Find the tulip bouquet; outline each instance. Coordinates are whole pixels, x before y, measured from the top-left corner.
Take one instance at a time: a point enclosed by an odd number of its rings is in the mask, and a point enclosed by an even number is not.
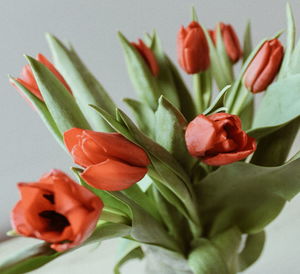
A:
[[[194,10],[191,24],[178,30],[177,47],[179,65],[193,80],[194,97],[189,91],[176,67],[163,49],[157,33],[146,34],[143,40],[132,43],[119,33],[130,78],[140,99],[124,99],[132,114],[134,121],[117,107],[101,85],[83,63],[71,46],[66,46],[54,36],[47,34],[55,66],[40,54],[35,58],[27,57],[29,64],[24,67],[20,78],[10,78],[11,83],[25,98],[39,115],[59,143],[73,159],[77,166],[72,168],[76,182],[60,170],[52,170],[35,182],[17,184],[21,198],[11,212],[12,231],[8,235],[31,237],[43,240],[27,250],[21,250],[1,262],[0,273],[24,273],[35,269],[83,245],[119,236],[122,240],[114,273],[120,273],[120,267],[131,258],[145,259],[146,265],[145,273],[162,273],[231,274],[244,271],[260,257],[265,241],[264,229],[280,212],[286,203],[300,191],[300,152],[288,158],[289,151],[298,132],[300,120],[300,42],[295,45],[295,24],[291,9],[287,5],[287,40],[284,47],[279,40],[281,33],[265,39],[252,50],[250,24],[246,28],[242,47],[232,25],[219,23],[214,30],[207,30],[200,23]],[[254,108],[255,93],[264,92],[258,105]],[[242,66],[236,77],[233,68],[239,61]]]

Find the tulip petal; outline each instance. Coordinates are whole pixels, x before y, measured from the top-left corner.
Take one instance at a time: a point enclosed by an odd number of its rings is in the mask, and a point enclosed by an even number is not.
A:
[[[188,125],[185,136],[187,147],[191,155],[196,157],[200,157],[204,156],[205,152],[213,147],[216,141],[215,138],[217,138],[216,133],[216,128],[213,122],[207,117],[203,115],[199,115]]]
[[[126,139],[122,135],[118,133],[109,133],[97,132],[89,130],[85,130],[85,132],[89,137],[93,139],[96,144],[102,147],[108,158],[112,158],[122,160],[122,161],[134,166],[143,167],[147,166],[150,163],[147,155],[144,150],[139,147]]]
[[[131,166],[125,163],[109,159],[104,162],[96,165],[89,166],[80,176],[90,185],[98,189],[110,191],[117,191],[129,188],[130,186],[139,181],[144,177],[147,172],[147,168],[137,167]]]
[[[11,214],[11,223],[14,230],[18,233],[25,236],[31,236],[34,234],[34,230],[26,221],[23,208],[22,205],[22,201],[19,201],[15,206],[12,211]]]
[[[78,144],[79,137],[79,135],[80,137],[84,130],[82,129],[77,128],[73,128],[64,132],[64,142],[69,152],[71,152],[74,146]]]

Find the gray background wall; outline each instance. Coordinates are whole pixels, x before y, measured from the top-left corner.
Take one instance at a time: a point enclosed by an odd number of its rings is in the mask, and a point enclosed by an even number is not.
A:
[[[202,23],[211,28],[220,20],[232,23],[241,36],[247,19],[251,17],[255,42],[285,27],[285,0],[279,0],[201,0],[113,0],[56,0],[15,0],[5,1],[1,0],[0,5],[0,34],[1,38],[0,49],[0,81],[1,85],[0,114],[1,127],[0,144],[0,181],[1,185],[0,200],[0,232],[2,236],[9,228],[9,212],[18,197],[16,186],[17,182],[34,180],[52,168],[59,168],[67,171],[71,163],[69,156],[57,145],[34,111],[32,111],[19,95],[8,83],[6,75],[11,74],[17,77],[25,61],[21,54],[34,55],[39,52],[50,55],[43,34],[47,31],[55,34],[59,37],[71,41],[81,56],[100,80],[118,104],[123,107],[121,98],[134,95],[126,72],[121,49],[116,37],[117,30],[121,30],[130,40],[135,40],[146,32],[156,28],[169,55],[175,59],[175,37],[180,25],[189,23],[191,5],[195,5]],[[268,239],[263,259],[248,272],[257,274],[274,273],[300,273],[300,263],[298,259],[300,240],[300,198],[297,198],[287,206],[278,220],[268,227]],[[106,245],[110,252],[103,252],[103,273],[111,273],[111,259],[113,251],[111,245]],[[296,16],[300,13],[300,1],[290,0]],[[72,272],[81,273],[79,265],[73,264]],[[128,273],[140,273],[134,266]],[[51,273],[50,267],[38,273]]]

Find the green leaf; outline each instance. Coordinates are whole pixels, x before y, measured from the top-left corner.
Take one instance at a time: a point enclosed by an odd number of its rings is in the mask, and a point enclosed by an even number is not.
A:
[[[233,65],[227,53],[222,36],[221,30],[220,28],[220,24],[218,24],[217,29],[217,38],[216,47],[220,62],[223,70],[222,72],[227,82],[227,84],[231,84],[232,83],[234,79],[233,70]]]
[[[36,269],[55,259],[61,255],[71,252],[80,247],[77,247],[63,253],[58,253],[51,249],[48,244],[38,244],[29,248],[21,250],[14,254],[13,254],[8,258],[0,259],[0,270],[1,274],[22,274]],[[92,235],[83,245],[87,245],[96,241],[97,242],[117,237],[122,237],[126,236],[130,233],[131,227],[121,224],[116,224],[106,223],[98,226]]]
[[[239,268],[238,262],[239,250],[241,242],[241,237],[242,235],[239,229],[235,227],[233,227],[229,229],[214,236],[211,240],[212,244],[217,247],[222,257],[226,264],[229,271],[229,273],[233,274],[238,272],[238,266]]]
[[[74,96],[81,110],[93,129],[99,131],[111,131],[111,128],[102,120],[100,116],[92,110],[89,106],[91,104],[98,106],[106,110],[108,113],[113,114],[115,109],[115,105],[112,100],[102,86],[86,67],[73,48],[68,49],[55,37],[49,34],[46,35],[55,63],[55,64],[71,88]]]
[[[133,138],[132,137],[128,130],[123,124],[116,120],[116,118],[107,112],[103,109],[99,107],[92,105],[89,106],[94,109],[102,118],[106,120],[113,129],[121,134],[126,138],[132,142],[136,144],[137,144]]]
[[[113,195],[113,192],[106,191],[98,189],[95,188],[89,185],[82,179],[80,175],[82,171],[82,170],[76,168],[72,168],[72,170],[76,176],[81,185],[88,189],[96,195],[103,201],[105,208],[126,216],[131,216],[131,212],[128,208],[127,204],[121,201]]]
[[[232,226],[236,226],[244,233],[250,234],[259,232],[278,215],[286,202],[294,197],[300,190],[300,176],[299,172],[300,164],[300,160],[296,160],[288,164],[277,167],[262,167],[239,162],[221,167],[216,171],[210,174],[201,181],[198,185],[198,194],[199,206],[204,224],[209,230],[209,234],[212,236]]]
[[[143,248],[145,255],[146,262],[146,266],[145,273],[150,274],[158,273],[165,274],[193,274],[191,270],[188,265],[186,258],[182,254],[170,251],[163,248],[152,246],[145,245]]]
[[[218,249],[208,240],[204,238],[199,238],[194,244],[195,246],[191,253],[188,256],[188,261],[191,268],[194,274],[229,274],[227,267]]]
[[[148,66],[145,62],[143,58],[133,45],[122,35],[124,34],[119,33],[119,37],[124,51],[129,75],[134,86],[141,100],[146,103],[154,110],[156,109],[157,105],[157,101],[160,95],[161,95],[155,78],[152,74]]]
[[[211,65],[210,68],[213,76],[219,89],[222,89],[229,84],[232,82],[228,80],[226,75],[223,72],[224,68],[223,67],[224,64],[222,64],[221,59],[215,46],[207,30],[202,26],[201,26],[205,34],[209,47]]]
[[[45,103],[40,100],[34,95],[24,86],[18,81],[14,78],[10,78],[10,81],[19,89],[24,93],[26,97],[33,105],[37,111],[40,116],[42,120],[54,137],[63,148],[65,149],[65,147],[63,141],[63,137],[50,113],[45,104]]]
[[[258,143],[257,148],[250,162],[257,165],[268,166],[278,166],[284,164],[288,156],[290,150],[298,132],[299,132],[300,122],[300,118],[296,118],[296,119],[292,121],[278,130],[260,139]]]
[[[169,67],[171,71],[172,75],[177,91],[180,103],[180,109],[188,121],[191,121],[196,115],[196,110],[194,102],[192,97],[182,78],[179,73],[176,67],[168,57],[166,57]]]
[[[158,86],[163,96],[168,99],[171,103],[177,107],[180,107],[180,102],[178,97],[176,88],[168,62],[167,58],[162,48],[160,39],[159,38],[156,32],[154,31],[152,38],[151,48],[155,56],[158,63],[159,68],[159,72],[156,78]]]
[[[266,236],[264,231],[262,231],[256,234],[248,235],[247,236],[247,237],[245,245],[239,256],[239,272],[241,272],[248,268],[250,266],[255,262],[256,262],[262,253],[265,241]]]
[[[252,51],[252,42],[251,27],[251,23],[249,20],[246,25],[245,32],[244,31],[243,48],[243,63],[245,63],[245,62],[251,53]]]
[[[190,170],[190,169],[194,162],[194,159],[188,154],[185,141],[185,127],[188,125],[184,117],[168,100],[163,97],[162,96],[159,100],[158,110],[155,113],[156,121],[155,126],[155,138],[156,142],[166,149],[186,170]]]
[[[124,264],[130,260],[135,259],[142,259],[144,256],[143,252],[140,246],[140,244],[134,241],[129,240],[125,239],[121,239],[122,241],[119,247],[118,256],[117,262],[114,268],[114,274],[121,274],[120,269]]]
[[[127,189],[123,190],[122,193],[126,196],[131,199],[140,206],[151,215],[159,221],[161,222],[161,217],[158,211],[157,205],[154,202],[154,201],[149,198],[146,193],[141,190],[140,187],[136,184]]]
[[[58,80],[48,68],[33,58],[27,57],[36,80],[39,88],[41,92],[46,104],[49,111],[61,133],[63,133],[67,130],[75,127],[85,129],[89,129],[90,127],[88,123],[82,113],[75,101],[73,97],[67,90],[63,84]]]
[[[167,232],[164,228],[158,221],[132,200],[128,198],[123,194],[119,192],[113,192],[114,196],[120,200],[127,204],[131,212],[132,222],[131,237],[137,241],[153,245],[164,247],[171,250],[179,251],[179,248],[175,241]]]
[[[226,94],[230,88],[230,85],[228,85],[222,89],[218,94],[217,96],[212,103],[203,113],[204,115],[208,115],[215,112],[218,109],[224,106],[224,99]]]
[[[144,132],[147,136],[152,137],[154,133],[155,120],[155,116],[153,110],[146,104],[142,102],[135,100],[127,98],[125,98],[124,101],[130,108],[138,125],[142,132]]]
[[[278,129],[286,124],[290,121],[296,118],[300,115],[300,73],[286,78],[281,80],[280,80],[269,86],[265,95],[260,104],[255,116],[254,120],[253,127],[248,133],[252,136],[257,138],[262,137]]]
[[[293,56],[293,52],[295,44],[296,33],[296,29],[295,22],[293,14],[291,7],[289,3],[287,3],[286,6],[287,27],[287,41],[283,60],[280,71],[278,76],[279,78],[280,79],[288,76],[289,66]]]
[[[299,74],[300,72],[300,40],[299,40],[294,50],[293,49],[292,57],[290,59],[288,68],[287,68],[288,70],[286,74],[288,75]]]

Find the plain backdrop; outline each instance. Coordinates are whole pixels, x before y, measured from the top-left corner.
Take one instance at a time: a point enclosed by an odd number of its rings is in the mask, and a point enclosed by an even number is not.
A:
[[[2,239],[9,228],[9,212],[18,198],[16,183],[22,181],[33,181],[52,168],[59,168],[67,172],[72,164],[69,156],[60,148],[42,123],[39,117],[24,101],[21,97],[8,83],[7,74],[18,76],[22,67],[26,62],[22,54],[35,55],[40,52],[50,57],[44,36],[45,32],[53,33],[65,41],[71,41],[80,55],[92,71],[101,81],[118,105],[123,108],[122,98],[135,96],[128,78],[120,45],[115,34],[119,29],[132,41],[153,29],[157,29],[167,53],[174,59],[176,50],[175,45],[176,34],[181,24],[189,23],[192,4],[197,8],[200,20],[207,27],[214,27],[218,20],[233,24],[241,38],[247,20],[251,18],[253,30],[253,39],[255,43],[261,39],[285,28],[285,0],[279,0],[193,0],[58,0],[15,0],[5,1],[1,0],[0,5],[0,81],[1,85],[0,114],[1,133],[0,138],[0,181],[1,185],[0,198],[0,231]],[[279,218],[267,228],[268,238],[262,259],[246,273],[253,274],[284,273],[295,274],[300,273],[300,198],[295,198],[284,210]],[[115,240],[104,244],[99,248],[86,250],[87,256],[80,255],[68,259],[68,272],[62,259],[49,265],[35,273],[53,273],[53,268],[59,268],[56,273],[82,273],[83,269],[88,273],[96,273],[93,267],[98,266],[102,274],[111,273],[114,256]],[[127,267],[127,273],[142,273],[141,267],[134,263]],[[300,1],[291,1],[296,17],[300,12]],[[192,81],[187,76],[186,81]],[[92,263],[90,257],[94,258]]]

